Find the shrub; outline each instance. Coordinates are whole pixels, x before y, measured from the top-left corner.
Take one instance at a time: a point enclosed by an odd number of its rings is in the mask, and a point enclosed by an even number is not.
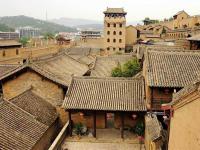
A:
[[[135,126],[134,131],[138,136],[143,136],[144,134],[145,126],[144,128],[144,123],[142,121],[138,121]]]
[[[20,38],[19,42],[24,46],[26,46],[29,40],[29,38],[25,37],[21,37],[23,38]]]
[[[134,59],[130,60],[123,65],[124,66],[119,65],[115,68],[112,70],[112,77],[131,77],[137,74],[141,69],[140,70],[140,65],[137,59],[135,57]]]

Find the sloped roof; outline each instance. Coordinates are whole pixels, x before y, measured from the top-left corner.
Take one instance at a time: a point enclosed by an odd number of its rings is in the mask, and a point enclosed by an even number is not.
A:
[[[200,87],[200,79],[198,78],[199,79],[194,80],[192,84],[188,85],[182,89],[178,92],[173,94],[173,99],[171,103],[171,105],[174,105],[184,100],[181,98],[183,98],[192,93],[195,91],[199,91],[198,90]],[[187,102],[188,104],[188,101]]]
[[[70,48],[67,50],[67,54],[70,55],[85,55],[86,56],[90,54],[90,51],[93,49],[86,47],[72,47],[74,48]]]
[[[145,95],[144,88],[144,83],[143,78],[107,78],[85,77],[74,77],[72,81],[71,85],[67,93],[63,104],[63,108],[68,109],[75,109],[96,110],[100,110],[121,111],[146,111]]]
[[[189,38],[187,38],[187,40],[192,41],[200,41],[200,34],[196,34],[198,35],[195,35]]]
[[[11,46],[21,46],[21,43],[18,42],[14,40],[0,40],[0,47]]]
[[[177,87],[179,88],[184,87],[189,84],[198,77],[198,75],[200,71],[200,52],[198,51],[164,51],[152,50],[148,50],[145,55],[146,67],[146,77],[147,85],[153,87]]]
[[[123,8],[107,8],[107,10],[103,12],[105,13],[103,14],[108,13],[121,13],[126,14],[126,13]]]
[[[31,150],[36,143],[37,143],[48,128],[49,127],[35,120],[33,116],[22,110],[16,106],[6,101],[2,100],[0,100],[0,149],[5,150]]]
[[[35,64],[23,64],[25,65],[21,65],[11,70],[10,70],[4,74],[3,73],[1,77],[0,75],[0,80],[3,80],[12,75],[25,69],[29,68],[33,70],[39,74],[56,83],[64,86],[69,86],[69,85],[71,81],[71,75],[67,74],[63,75],[64,76],[54,74],[54,73],[49,72],[46,70],[41,68]]]
[[[181,13],[185,13],[189,16],[184,10],[178,12],[173,16],[177,16],[181,14]]]
[[[28,89],[28,90],[13,98],[9,100],[11,102],[25,111],[33,115],[38,121],[43,123],[44,124],[48,126],[52,125],[56,119],[58,117],[56,112],[56,108],[52,106],[52,105],[42,98],[37,95],[30,90],[32,89]]]
[[[0,65],[0,77],[2,77],[9,72],[19,67],[19,65],[10,65],[4,64],[6,65],[2,64],[4,65]]]
[[[38,67],[51,73],[55,75],[62,76],[68,75],[81,76],[85,74],[89,69],[87,65],[81,63],[69,56],[65,53],[61,53],[53,57],[41,60],[35,61],[34,64],[38,66]]]
[[[71,55],[69,56],[76,60],[84,64],[89,65],[94,64],[95,60],[95,57],[93,56],[87,55],[89,56],[81,55]]]
[[[122,65],[127,62],[127,61],[132,59],[134,57],[131,55],[115,55],[111,56],[105,56],[97,57],[96,60],[94,67],[91,71],[91,76],[98,77],[111,77],[112,70],[120,64],[121,65]]]

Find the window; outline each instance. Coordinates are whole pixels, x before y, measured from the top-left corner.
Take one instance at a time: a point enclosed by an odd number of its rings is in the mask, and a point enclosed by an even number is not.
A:
[[[16,55],[20,54],[19,53],[19,50],[17,48],[16,50]]]
[[[116,41],[116,39],[113,39],[114,44]]]
[[[119,43],[122,43],[122,39],[119,39]]]
[[[124,25],[121,24],[118,26],[122,27]]]
[[[110,39],[107,39],[107,42],[110,42]]]
[[[110,49],[108,46],[107,50],[109,51]]]
[[[115,32],[114,30],[113,35],[116,35],[116,31]]]
[[[113,26],[116,27],[116,26],[115,22]]]
[[[113,48],[113,50],[114,52],[116,48]]]
[[[123,48],[119,48],[119,51],[123,50],[121,49]]]
[[[3,56],[7,55],[5,53],[5,49],[3,52]]]
[[[107,27],[110,27],[110,24],[108,22]]]
[[[107,31],[107,35],[110,35],[110,31]]]
[[[119,35],[122,35],[122,31],[121,32],[120,30]]]

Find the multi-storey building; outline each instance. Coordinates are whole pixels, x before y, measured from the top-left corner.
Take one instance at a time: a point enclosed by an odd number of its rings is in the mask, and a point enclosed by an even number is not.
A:
[[[104,21],[104,42],[105,52],[106,50],[108,54],[113,53],[120,51],[124,52],[125,50],[125,43],[126,25],[126,19],[125,17],[127,13],[125,12],[123,8],[107,8],[106,12],[105,10],[104,13],[105,14]]]
[[[40,35],[40,29],[31,27],[21,27],[16,30],[20,35],[20,37],[24,37],[33,38],[41,36]]]
[[[0,32],[0,39],[6,40],[10,40],[13,39],[11,40],[15,39],[19,39],[19,33],[15,32]]]

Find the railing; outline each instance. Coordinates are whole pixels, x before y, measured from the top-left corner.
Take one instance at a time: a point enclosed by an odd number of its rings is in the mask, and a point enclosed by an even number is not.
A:
[[[69,124],[69,120],[64,126],[54,141],[48,150],[56,150],[60,149],[61,144],[66,136],[67,135],[67,131]]]

